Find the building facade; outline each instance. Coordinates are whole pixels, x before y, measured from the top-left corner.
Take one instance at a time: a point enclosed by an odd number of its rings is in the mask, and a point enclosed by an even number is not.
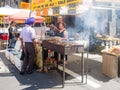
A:
[[[0,7],[6,6],[7,5],[14,8],[19,8],[19,5],[21,0],[0,0]]]

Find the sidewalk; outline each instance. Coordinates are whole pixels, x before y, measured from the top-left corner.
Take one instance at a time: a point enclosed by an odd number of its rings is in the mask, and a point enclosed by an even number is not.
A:
[[[4,51],[2,52],[0,52],[0,59],[1,57],[0,64],[0,90],[108,90],[106,89],[113,90],[120,90],[120,80],[119,78],[111,79],[101,73],[101,67],[102,57],[99,55],[95,55],[89,54],[89,68],[87,84],[83,85],[79,82],[81,82],[80,63],[80,54],[75,54],[71,56],[68,57],[68,63],[66,67],[66,72],[70,75],[68,75],[66,80],[65,82],[65,86],[63,89],[61,83],[62,83],[60,74],[59,73],[55,71],[51,71],[48,73],[40,73],[34,72],[33,74],[29,75],[25,75],[23,76],[19,75],[19,71],[17,70],[15,66],[10,63],[9,60],[6,59],[4,55]],[[3,69],[1,71],[1,68],[5,68]],[[61,68],[60,66],[59,68]],[[85,56],[86,58],[86,55]]]

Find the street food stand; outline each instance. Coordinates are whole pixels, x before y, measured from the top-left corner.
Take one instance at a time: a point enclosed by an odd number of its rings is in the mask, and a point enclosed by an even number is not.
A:
[[[120,75],[120,72],[119,65],[120,67],[119,63],[120,64],[119,60],[120,54],[120,46],[112,46],[112,47],[106,50],[102,50],[102,73],[111,78],[115,78],[118,77],[119,73]]]
[[[68,41],[60,41],[53,39],[46,39],[48,40],[43,40],[42,43],[42,47],[45,48],[49,49],[53,51],[64,55],[63,66],[63,72],[62,79],[63,77],[62,82],[62,87],[64,87],[65,75],[65,55],[72,55],[74,53],[78,53],[78,52],[82,54],[81,60],[82,64],[81,62],[82,72],[82,84],[84,81],[84,66],[85,68],[84,63],[84,51],[85,53],[84,49],[84,45],[79,43],[77,43],[74,41],[66,42]]]
[[[115,78],[118,77],[119,72],[120,74],[119,69],[119,63],[120,51],[119,47],[120,49],[119,43],[120,45],[120,39],[118,38],[108,36],[96,35],[97,38],[103,42],[101,43],[104,43],[105,48],[101,51],[102,53],[102,73],[107,76],[111,78]]]
[[[42,47],[45,48],[49,49],[53,51],[64,55],[65,56],[66,55],[72,55],[74,53],[78,52],[82,54],[81,61],[82,61],[81,65],[82,69],[81,67],[82,71],[82,83],[84,83],[84,66],[85,68],[84,61],[84,51],[85,53],[84,48],[84,44],[77,43],[72,41],[68,42],[63,42],[65,41],[61,42],[61,41],[56,42],[55,40],[55,42],[52,40],[46,40],[46,37],[45,40],[42,40]],[[24,15],[24,13],[23,12],[13,15],[9,16],[9,20],[24,20],[29,17],[29,13],[28,13]],[[63,1],[62,3],[58,2],[60,4],[64,4],[66,5],[64,6],[69,5],[69,7],[72,7],[68,9],[70,10],[68,11],[71,11],[73,9],[72,6],[75,6],[74,9],[74,11],[76,11],[75,8],[76,10],[76,3],[81,3],[81,1],[79,1],[75,0],[74,2],[70,1],[67,1],[67,3]],[[64,87],[65,75],[65,57],[64,57],[63,64],[63,76],[62,83],[62,87]],[[38,16],[35,16],[35,20],[37,20],[34,22],[38,22],[42,19],[41,18],[37,18],[40,16],[36,17]],[[53,12],[55,13],[53,14],[58,14],[59,12],[59,10],[55,8]],[[71,15],[76,13],[72,12],[74,13],[71,12],[67,14]],[[33,6],[32,9],[38,8],[35,6]],[[42,6],[46,4],[42,3],[41,6],[42,4]],[[31,17],[34,17],[34,15],[31,15]],[[71,4],[72,4],[74,5],[71,6]],[[61,5],[56,5],[59,6]]]

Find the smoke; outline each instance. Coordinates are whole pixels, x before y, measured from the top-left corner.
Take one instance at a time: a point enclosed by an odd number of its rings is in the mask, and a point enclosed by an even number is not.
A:
[[[67,25],[67,29],[69,34],[69,38],[74,38],[75,41],[75,37],[76,33],[79,34],[79,40],[81,41],[85,41],[85,44],[89,44],[87,46],[91,47],[89,48],[93,47],[94,50],[96,46],[99,45],[100,45],[100,41],[95,37],[95,32],[100,33],[98,34],[102,34],[105,29],[106,29],[107,25],[106,26],[107,19],[105,18],[108,18],[104,16],[104,12],[102,10],[101,12],[93,9],[90,9],[90,10],[78,15],[70,17],[69,16],[65,16],[67,17],[66,23]]]

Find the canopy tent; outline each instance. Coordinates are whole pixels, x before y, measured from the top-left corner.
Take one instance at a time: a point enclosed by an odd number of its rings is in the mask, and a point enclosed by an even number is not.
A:
[[[6,7],[0,7],[0,17],[2,18],[1,22],[4,23],[9,23],[9,19],[8,16],[18,13],[22,11],[26,12],[30,12],[30,10],[21,9],[13,8],[9,6],[4,6]],[[21,21],[16,21],[19,22]]]
[[[17,13],[21,11],[21,9],[17,9],[9,7],[10,6],[4,6],[6,7],[1,7],[0,10],[0,16],[6,16],[11,15]]]
[[[31,13],[31,14],[30,16],[30,12],[26,11],[21,11],[21,12],[14,14],[4,18],[4,22],[9,20],[10,21],[14,20],[15,21],[19,22],[20,23],[24,23],[27,18],[29,18],[29,16],[36,18],[35,19],[35,23],[42,23],[44,20],[44,18],[40,16],[36,16],[36,14],[35,13]]]

